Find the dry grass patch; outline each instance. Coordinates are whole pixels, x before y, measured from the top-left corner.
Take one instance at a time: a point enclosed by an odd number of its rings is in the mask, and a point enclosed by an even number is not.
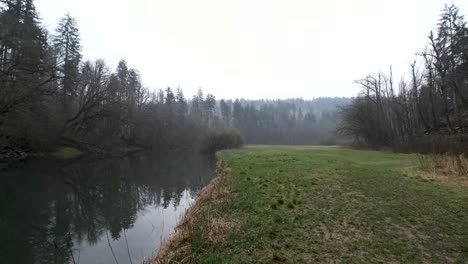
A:
[[[432,234],[433,237],[420,231],[416,226],[392,223],[388,225],[388,232],[400,235],[398,236],[404,238],[408,241],[406,244],[407,247],[414,247],[421,253],[422,263],[434,263],[435,258],[436,259],[444,262],[440,263],[457,263],[457,258],[459,254],[455,253],[451,256],[436,251],[430,250],[428,243],[433,244],[431,245],[437,244],[441,247],[449,248],[452,246],[446,242],[450,241],[451,237],[443,234],[438,234],[436,233]]]
[[[420,165],[423,170],[435,171],[443,174],[464,177],[468,177],[468,159],[463,155],[453,155],[446,154],[442,155],[419,155],[418,157]]]
[[[221,242],[225,241],[227,233],[232,230],[236,230],[240,229],[240,222],[236,221],[229,221],[223,218],[214,218],[209,221],[208,228],[208,239],[212,242],[220,243]]]
[[[449,155],[418,155],[419,167],[408,167],[402,169],[403,175],[420,180],[428,182],[433,181],[439,181],[447,183],[453,186],[457,186],[467,188],[468,186],[468,159],[461,155]]]
[[[326,250],[325,252],[321,252],[318,256],[321,260],[328,263],[327,259],[336,259],[336,250],[340,250],[340,254],[344,254],[360,258],[368,255],[366,248],[353,247],[353,244],[358,243],[369,242],[373,240],[373,235],[370,231],[355,227],[345,221],[341,223],[321,223],[315,231],[322,240],[321,242]]]

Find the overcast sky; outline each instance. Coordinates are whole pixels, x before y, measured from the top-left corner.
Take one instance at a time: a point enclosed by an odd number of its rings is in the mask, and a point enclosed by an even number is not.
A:
[[[199,87],[219,98],[287,98],[296,97],[311,98],[323,96],[353,96],[359,91],[353,80],[364,77],[369,73],[388,70],[389,65],[393,65],[395,76],[409,72],[409,63],[415,58],[414,54],[425,46],[429,31],[435,27],[441,10],[448,1],[434,0],[227,0],[36,0],[36,6],[46,26],[54,30],[59,18],[68,12],[78,20],[82,41],[84,58],[103,58],[114,68],[120,59],[126,59],[130,67],[139,69],[146,87],[153,89],[180,86],[187,95],[191,96]],[[463,15],[467,14],[468,2],[456,1]]]

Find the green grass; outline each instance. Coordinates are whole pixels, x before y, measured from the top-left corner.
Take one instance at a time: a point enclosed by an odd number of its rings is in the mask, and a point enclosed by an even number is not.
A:
[[[59,159],[74,159],[79,157],[83,155],[83,152],[80,150],[75,148],[69,147],[61,147],[51,154],[55,157]]]
[[[273,262],[304,263],[338,262],[351,263],[397,262],[402,263],[468,263],[468,190],[451,186],[442,182],[420,180],[404,176],[403,169],[417,164],[416,156],[370,151],[359,151],[336,147],[324,147],[250,146],[243,149],[224,151],[222,156],[228,167],[232,168],[230,184],[231,194],[225,202],[205,201],[200,206],[209,208],[209,213],[203,215],[239,222],[241,227],[228,231],[226,240],[212,241],[206,238],[207,226],[205,216],[194,219],[196,228],[184,242],[189,245],[195,263],[269,263]]]

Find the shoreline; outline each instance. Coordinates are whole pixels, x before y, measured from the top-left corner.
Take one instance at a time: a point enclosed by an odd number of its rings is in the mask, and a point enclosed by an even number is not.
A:
[[[66,161],[75,160],[100,159],[124,157],[143,152],[157,152],[161,150],[141,147],[131,146],[126,147],[99,153],[76,147],[65,145],[56,147],[52,150],[45,152],[34,152],[12,149],[14,148],[6,147],[0,150],[0,164],[8,164],[18,162],[26,162],[30,160],[39,160],[37,159],[51,160],[49,159]],[[199,151],[191,147],[180,147],[175,149],[177,151]],[[2,151],[11,150],[16,156],[9,155],[6,157],[1,156]],[[20,153],[20,155],[15,153]]]
[[[210,214],[211,205],[223,203],[227,201],[231,196],[230,184],[232,179],[230,178],[231,169],[227,167],[222,157],[218,153],[217,159],[215,176],[208,184],[199,191],[199,194],[194,203],[179,222],[172,233],[162,244],[156,256],[149,260],[143,263],[148,264],[179,263],[180,261],[175,262],[174,258],[183,259],[180,262],[189,263],[194,259],[191,246],[187,241],[194,232],[201,231],[205,234],[208,240],[222,240],[229,229],[235,228],[239,228],[240,224],[236,222],[229,222],[222,220],[214,215]],[[206,226],[212,227],[207,230]]]

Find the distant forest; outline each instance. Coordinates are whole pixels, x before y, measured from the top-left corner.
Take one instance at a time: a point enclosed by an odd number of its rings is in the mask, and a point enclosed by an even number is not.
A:
[[[48,152],[60,145],[70,145],[89,152],[98,153],[119,152],[131,147],[148,148],[193,147],[201,143],[210,129],[223,128],[237,128],[247,143],[270,144],[331,144],[337,142],[333,132],[338,122],[337,107],[348,104],[351,99],[339,98],[325,98],[308,101],[300,99],[270,101],[228,100],[216,100],[215,95],[205,94],[201,90],[192,98],[186,98],[181,89],[167,89],[154,91],[144,87],[138,70],[130,67],[124,59],[120,61],[115,70],[111,70],[104,60],[83,60],[78,23],[70,14],[66,14],[58,23],[54,32],[48,32],[41,23],[32,0],[0,0],[0,149],[30,152]]]
[[[468,29],[464,17],[459,13],[459,9],[454,4],[444,7],[434,31],[429,32],[426,46],[418,52],[416,58],[409,68],[410,75],[395,81],[391,68],[387,73],[378,72],[355,82],[362,87],[361,94],[348,106],[342,108],[339,130],[342,135],[351,136],[356,144],[377,148],[388,147],[402,151],[438,153],[468,154]]]
[[[347,142],[347,138],[338,136],[337,137],[336,130],[339,120],[338,110],[343,106],[347,105],[351,102],[351,98],[320,98],[312,100],[295,99],[277,100],[239,100],[231,101],[219,100],[219,107],[221,125],[234,127],[240,130],[245,141],[250,144],[322,144],[329,145]]]

